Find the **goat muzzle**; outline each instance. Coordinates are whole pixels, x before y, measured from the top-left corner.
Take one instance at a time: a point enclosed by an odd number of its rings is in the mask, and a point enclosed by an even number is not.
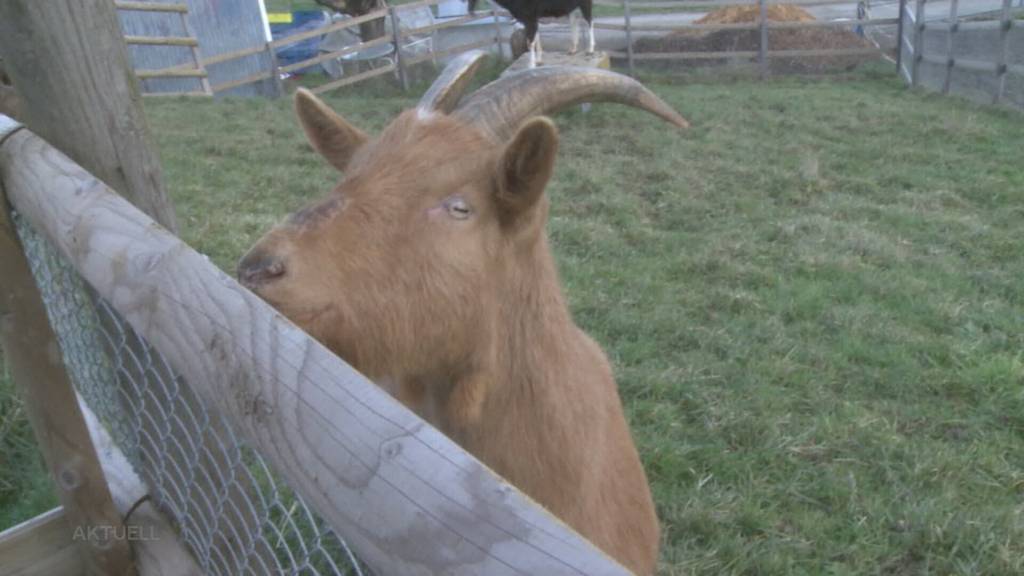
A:
[[[278,258],[259,252],[249,252],[239,263],[237,269],[237,277],[242,284],[251,289],[255,289],[284,276],[286,271],[284,263]]]

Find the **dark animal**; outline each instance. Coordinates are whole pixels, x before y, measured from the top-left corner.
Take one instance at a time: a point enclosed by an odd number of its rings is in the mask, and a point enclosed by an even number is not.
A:
[[[553,122],[538,115],[581,102],[613,101],[644,109],[682,128],[687,122],[637,81],[608,71],[568,67],[538,68],[504,76],[458,102],[483,53],[460,55],[442,74],[415,109],[402,113],[375,139],[343,119],[306,90],[296,93],[296,114],[313,148],[346,176],[327,198],[297,213],[265,235],[238,263],[238,276],[243,283],[349,363],[628,568],[643,576],[654,573],[660,532],[646,477],[629,431],[611,369],[600,347],[574,324],[564,298],[545,231],[549,205],[544,190],[554,168],[559,139]]]
[[[549,17],[561,17],[575,14],[574,10],[579,9],[588,26],[588,55],[593,53],[595,49],[595,43],[592,12],[592,0],[493,0],[507,11],[519,22],[525,27],[526,38],[530,52],[530,68],[542,63],[542,48],[538,31],[539,19]],[[578,21],[571,17],[572,42],[569,54],[574,54],[578,49]],[[470,13],[474,13],[478,0],[468,0]]]

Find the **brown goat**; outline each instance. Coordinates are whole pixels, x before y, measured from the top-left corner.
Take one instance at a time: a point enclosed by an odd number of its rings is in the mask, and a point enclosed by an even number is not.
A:
[[[574,324],[564,299],[545,230],[549,201],[543,193],[555,163],[559,137],[552,122],[538,114],[581,101],[617,101],[647,110],[683,128],[685,120],[633,79],[604,71],[554,67],[529,70],[502,78],[482,88],[455,107],[481,56],[471,53],[450,64],[416,109],[404,112],[374,140],[344,120],[309,92],[299,90],[295,101],[298,118],[313,147],[347,176],[326,199],[298,212],[259,241],[239,263],[238,277],[251,289],[418,414],[635,573],[654,573],[660,532],[646,477],[628,428],[609,363],[599,346]]]

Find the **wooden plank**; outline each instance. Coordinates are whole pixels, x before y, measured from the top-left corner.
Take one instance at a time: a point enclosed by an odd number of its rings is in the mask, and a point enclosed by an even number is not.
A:
[[[185,97],[193,97],[208,98],[213,95],[210,93],[199,91],[192,91],[190,92],[151,92],[142,94],[143,98],[162,98]]]
[[[899,23],[897,18],[875,18],[873,19],[831,20],[823,21],[793,22],[768,22],[767,28],[780,30],[789,29],[830,28],[846,28],[891,25]]]
[[[631,8],[632,0],[623,0],[624,19],[626,39],[626,51],[628,71],[631,76],[635,76],[635,65],[633,43],[632,39]]]
[[[22,129],[0,146],[0,171],[12,205],[61,252],[104,299],[159,351],[206,402],[234,421],[236,429],[377,574],[425,575],[429,574],[626,575],[627,571],[311,338],[246,289],[33,134]]]
[[[160,163],[150,138],[137,81],[123,40],[120,20],[112,3],[104,0],[84,0],[76,2],[40,2],[36,0],[0,0],[0,54],[4,54],[7,68],[22,98],[25,123],[32,126],[36,133],[66,153],[172,231],[177,229],[173,206],[165,190]]]
[[[1,532],[0,533],[0,576],[83,576],[87,573],[83,568],[81,556],[73,539],[74,531],[69,525],[63,508],[59,507]]]
[[[877,26],[897,24],[898,18],[876,18],[874,19],[817,21],[803,22],[776,22],[768,21],[767,28],[772,29],[836,28],[850,28],[858,26]],[[639,24],[630,26],[632,31],[659,31],[674,32],[683,31],[706,32],[725,30],[760,30],[760,25],[756,22],[750,23],[694,24],[674,24],[670,25],[650,24]],[[622,31],[626,30],[626,26],[618,24],[602,23],[594,23],[595,29],[617,30]]]
[[[71,381],[61,360],[60,348],[20,243],[9,219],[3,195],[6,183],[6,170],[0,169],[0,216],[0,345],[17,390],[22,398],[40,450],[49,470],[70,526],[88,531],[75,541],[86,575],[136,574],[127,540],[116,538],[113,530],[121,525],[121,518],[115,507],[81,413]],[[33,136],[26,130],[14,131],[9,123],[4,141],[8,143],[22,136]]]
[[[202,60],[201,54],[198,45],[198,41],[196,44],[191,46],[190,50],[195,67],[205,70]],[[187,36],[197,37],[192,27],[187,13],[179,13],[180,20],[183,28]],[[211,85],[208,77],[201,77],[199,81],[201,90],[207,94],[212,95]]]
[[[693,60],[727,58],[756,58],[758,55],[758,51],[719,51],[715,52],[677,52],[655,53],[640,53],[633,55],[636,60]]]
[[[896,61],[896,69],[898,75],[903,70],[902,59],[904,36],[904,19],[907,0],[899,0],[898,7],[897,38]]]
[[[768,31],[767,27],[768,23],[767,8],[766,0],[759,0],[759,13],[758,22],[759,33],[758,56],[758,61],[761,78],[766,78],[769,72],[767,58],[766,54],[768,49]]]
[[[394,39],[390,36],[383,36],[372,40],[355,45],[349,46],[340,50],[323,54],[309,59],[284,66],[280,68],[280,72],[291,72],[329,60],[335,59],[345,55],[361,51],[371,47],[392,42]]]
[[[942,90],[942,94],[949,94],[954,66],[954,35],[959,31],[958,0],[950,0],[949,25],[947,34],[946,53],[948,61],[946,68]]]
[[[1010,37],[1009,33],[1013,23],[1011,16],[1011,4],[1012,0],[1003,0],[1000,21],[1000,47],[996,69],[997,81],[997,85],[992,99],[993,104],[999,104],[1002,100],[1005,89],[1007,66],[1010,51],[1009,44]]]
[[[948,21],[927,21],[923,24],[926,30],[949,31],[955,27],[957,31],[980,30],[1000,30],[1002,25],[1001,20],[986,20],[982,21],[955,21],[952,23]]]
[[[394,47],[395,61],[399,77],[400,83],[404,92],[408,92],[409,84],[402,48],[402,35],[397,12],[393,5],[389,9],[391,24],[392,43]]]
[[[305,32],[292,35],[270,42],[270,48],[276,48],[292,44],[310,38],[323,35],[332,32],[349,28],[365,22],[385,17],[389,11],[386,8],[375,11],[359,17],[343,20],[330,25]]]
[[[729,58],[746,59],[759,57],[759,51],[719,51],[715,52],[678,52],[656,53],[643,53],[635,54],[634,58],[638,60],[695,60]],[[875,55],[883,53],[880,49],[872,47],[870,48],[835,49],[785,50],[768,50],[765,55],[768,59],[786,57],[838,56]],[[625,54],[621,52],[610,52],[611,56],[620,57]]]
[[[125,36],[125,43],[132,45],[150,45],[173,46],[198,46],[198,41],[196,38],[187,36],[183,37],[159,37],[137,36]]]
[[[868,48],[828,49],[810,49],[788,50],[774,50],[767,53],[767,58],[790,57],[836,56],[881,55],[884,51],[876,47],[870,47]]]
[[[423,7],[434,6],[440,4],[443,0],[420,0],[415,2],[405,3],[395,6],[400,11],[412,10]]]
[[[268,51],[268,46],[265,44],[257,46],[251,47],[217,55],[209,58],[204,59],[201,61],[204,68],[214,65],[253,55],[262,53]]]
[[[751,23],[733,23],[711,24],[631,24],[631,30],[637,32],[671,32],[687,30],[698,31],[739,30],[758,30],[760,26],[755,22]],[[595,29],[621,30],[625,30],[625,26],[617,24],[595,23],[594,25]]]
[[[394,71],[397,67],[393,64],[389,64],[380,68],[372,69],[361,73],[324,84],[311,89],[311,92],[318,94],[356,83],[367,79],[385,74]]]
[[[504,54],[504,43],[502,40],[502,31],[498,16],[497,3],[493,0],[488,0],[488,3],[491,7],[491,15],[493,19],[493,26],[495,34],[495,42],[498,53],[498,61],[502,63],[505,59]],[[511,54],[511,47],[510,49],[510,56]]]
[[[417,28],[408,29],[401,32],[401,37],[404,38],[411,35],[420,35],[464,24],[470,22],[476,21],[491,17],[491,13],[482,13],[472,14]]]
[[[945,66],[951,66],[954,68],[979,72],[990,73],[997,72],[999,68],[998,63],[985,61],[966,59],[955,59],[950,63],[948,58],[930,55],[925,54],[921,60],[924,62],[936,65]]]
[[[272,72],[261,72],[228,82],[212,86],[212,91],[215,93],[225,91],[234,88],[270,78],[272,77]]]
[[[449,55],[458,53],[478,48],[487,47],[494,43],[494,38],[487,39],[456,46],[442,51],[430,53],[422,54],[408,60],[409,65],[421,62],[434,58],[442,58]]]
[[[919,79],[919,72],[920,66],[923,56],[922,51],[924,31],[924,10],[925,0],[916,0],[913,33],[913,59],[911,69],[911,86],[917,86]]]
[[[132,1],[115,1],[114,4],[117,9],[122,10],[140,11],[163,12],[173,12],[184,13],[188,12],[188,8],[187,4],[179,3],[134,2]]]
[[[171,77],[205,77],[209,74],[203,69],[189,68],[179,68],[175,67],[156,70],[136,70],[135,75],[140,79],[162,78]]]

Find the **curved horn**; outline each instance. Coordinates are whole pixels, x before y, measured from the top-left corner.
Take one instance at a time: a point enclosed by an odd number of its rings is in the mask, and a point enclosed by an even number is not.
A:
[[[462,54],[451,61],[445,68],[418,103],[417,108],[422,112],[432,112],[437,111],[447,114],[453,110],[486,55],[484,51],[474,50]]]
[[[552,112],[574,104],[586,102],[616,102],[645,110],[681,128],[688,128],[688,122],[662,100],[636,80],[610,71],[590,68],[565,66],[552,66],[525,70],[503,76],[476,91],[456,110],[455,115],[479,127],[499,142],[510,139],[521,123],[531,117]]]

